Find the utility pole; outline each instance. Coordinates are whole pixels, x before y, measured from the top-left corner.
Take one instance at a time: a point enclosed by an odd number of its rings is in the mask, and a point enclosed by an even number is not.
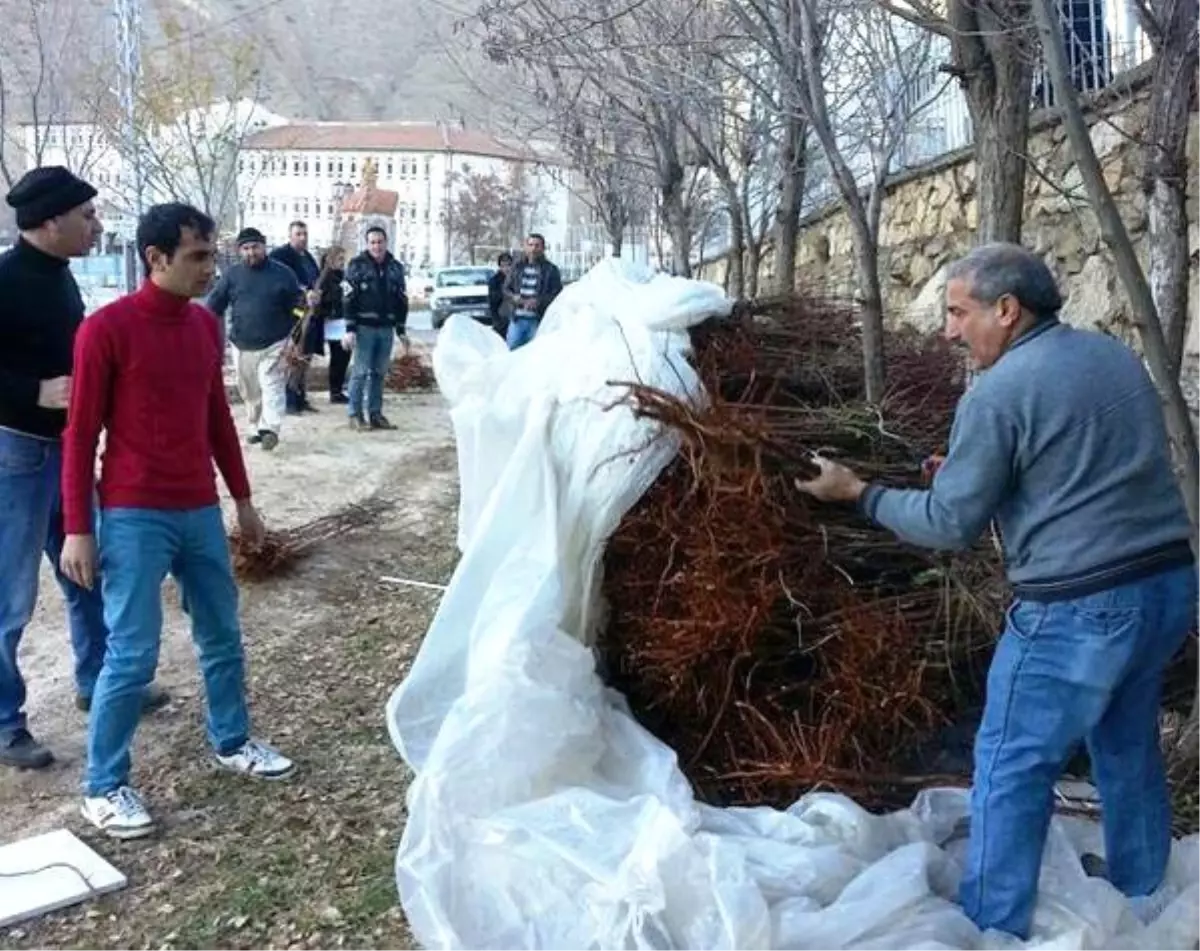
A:
[[[142,214],[144,202],[144,178],[136,120],[137,95],[140,78],[140,52],[142,27],[141,0],[114,0],[116,35],[118,93],[122,116],[123,161],[122,176],[127,179],[122,184],[132,193],[134,226],[125,235],[125,254],[126,288],[131,291],[138,285],[138,267],[135,234],[137,221]]]

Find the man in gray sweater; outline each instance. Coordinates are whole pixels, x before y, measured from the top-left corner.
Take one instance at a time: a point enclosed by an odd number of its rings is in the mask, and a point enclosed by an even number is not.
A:
[[[269,451],[275,448],[286,410],[286,382],[285,349],[297,321],[304,316],[305,295],[292,269],[267,257],[265,238],[256,228],[245,228],[236,238],[241,261],[226,272],[204,302],[223,322],[227,311],[231,311],[229,337],[237,353],[237,382],[252,432],[249,441]]]
[[[965,345],[982,374],[958,405],[947,454],[927,492],[866,484],[843,466],[819,458],[820,476],[798,487],[823,501],[855,502],[866,516],[912,544],[951,551],[971,546],[995,519],[1004,544],[1007,572],[1015,597],[989,671],[985,712],[976,740],[969,848],[959,900],[976,925],[1028,938],[1034,912],[1040,865],[1052,809],[1052,787],[1079,741],[1086,741],[1103,808],[1108,879],[1142,911],[1164,878],[1170,847],[1171,810],[1157,726],[1164,670],[1194,626],[1198,590],[1187,513],[1173,473],[1159,396],[1139,357],[1116,339],[1060,324],[1061,296],[1043,261],[1017,245],[991,244],[977,249],[949,268],[946,336]]]

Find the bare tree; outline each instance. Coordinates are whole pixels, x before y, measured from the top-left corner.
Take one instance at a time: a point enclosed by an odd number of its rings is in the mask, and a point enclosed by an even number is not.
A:
[[[1182,366],[1188,321],[1189,263],[1187,204],[1188,165],[1186,152],[1189,114],[1197,92],[1199,6],[1192,0],[1133,0],[1133,8],[1155,54],[1149,109],[1149,118],[1143,146],[1144,168],[1143,188],[1147,196],[1150,293],[1163,331],[1171,376],[1178,377]]]
[[[103,116],[104,135],[129,167],[137,160],[143,173],[143,196],[146,201],[181,201],[193,204],[224,222],[235,218],[238,202],[238,161],[247,138],[258,128],[262,116],[260,54],[254,43],[233,37],[187,31],[172,20],[162,24],[166,42],[145,55],[135,108],[135,141],[129,143],[123,133],[124,117],[115,98],[109,97]],[[120,210],[129,214],[136,204],[135,183],[126,179],[112,192]]]
[[[1024,210],[1027,140],[1037,46],[1029,5],[1025,0],[945,0],[944,15],[936,0],[876,0],[884,9],[948,40],[952,60],[942,68],[956,78],[964,91],[972,121],[977,180],[978,226],[975,239],[980,243],[995,241],[1020,242]]]
[[[0,6],[5,28],[0,36],[0,177],[10,187],[26,168],[42,165],[52,150],[76,172],[86,175],[99,152],[99,138],[93,134],[100,105],[95,64],[90,57],[91,44],[83,42],[91,28],[82,5],[68,0],[10,0]]]
[[[596,0],[587,4],[552,0],[488,0],[481,14],[489,54],[500,64],[527,70],[554,70],[559,98],[554,105],[561,115],[573,110],[595,121],[590,105],[617,110],[622,117],[620,128],[632,130],[636,141],[627,140],[621,159],[638,162],[654,187],[659,211],[671,237],[672,271],[685,276],[691,273],[694,244],[692,209],[688,208],[688,171],[695,159],[681,117],[689,105],[680,77],[690,72],[682,61],[699,54],[680,41],[690,26],[688,18],[701,4],[678,0],[649,4],[639,0]]]
[[[477,264],[481,250],[512,247],[521,229],[513,229],[512,198],[508,184],[496,173],[475,171],[465,164],[462,171],[454,173],[452,182],[453,196],[451,200],[450,217],[454,224],[453,235],[454,243],[470,264]]]
[[[868,400],[881,400],[884,392],[883,308],[878,241],[886,178],[893,170],[895,157],[920,112],[928,105],[935,90],[923,81],[932,70],[929,37],[870,3],[832,5],[819,0],[742,0],[736,6],[745,29],[784,71],[799,66],[782,100],[794,104],[819,144],[826,166],[850,220],[859,292],[863,305],[864,377]],[[838,36],[837,58],[825,54],[826,39]]]
[[[638,131],[625,112],[614,103],[610,91],[569,80],[552,62],[532,72],[544,113],[570,168],[578,172],[586,185],[580,196],[604,226],[610,255],[621,256],[626,234],[638,218],[639,199],[644,199],[645,156],[638,154]]]
[[[1187,181],[1187,157],[1163,156],[1172,148],[1175,132],[1168,126],[1182,92],[1184,129],[1195,66],[1187,74],[1187,83],[1180,83],[1171,66],[1157,65],[1152,89],[1148,157],[1159,162],[1147,168],[1147,182],[1152,198],[1158,197],[1162,219],[1157,235],[1150,235],[1151,275],[1159,275],[1161,294],[1169,310],[1159,311],[1155,292],[1142,267],[1101,168],[1070,76],[1066,48],[1054,0],[1037,0],[1034,8],[1050,74],[1060,100],[1063,119],[1081,177],[1124,288],[1147,365],[1163,399],[1163,410],[1192,530],[1192,549],[1200,558],[1200,452],[1196,446],[1196,435],[1180,383],[1177,360],[1164,331],[1164,316],[1178,317],[1178,297],[1182,295],[1184,317],[1187,312],[1187,224],[1185,208],[1176,208],[1175,184],[1158,182],[1159,175],[1184,175],[1180,190]],[[1158,37],[1159,49],[1176,66],[1195,56],[1196,0],[1164,0],[1157,10],[1142,8],[1142,16],[1155,17],[1158,29],[1173,24],[1181,34]],[[1200,754],[1200,688],[1181,734],[1177,749],[1187,761]],[[1166,225],[1170,221],[1183,228],[1184,256],[1181,266],[1175,236]],[[1171,10],[1176,3],[1190,8],[1190,13]],[[1174,288],[1183,268],[1183,291]]]

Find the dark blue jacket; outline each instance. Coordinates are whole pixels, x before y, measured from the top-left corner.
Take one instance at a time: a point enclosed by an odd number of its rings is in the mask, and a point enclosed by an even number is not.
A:
[[[227,311],[231,311],[229,322],[229,339],[237,349],[247,351],[262,350],[287,339],[304,307],[303,292],[293,272],[285,266],[268,258],[260,267],[251,267],[241,262],[232,266],[223,276],[204,302],[207,307],[224,320]]]
[[[271,251],[268,257],[286,266],[296,275],[301,286],[307,290],[318,289],[317,285],[320,277],[320,266],[309,251],[299,252],[288,243]],[[323,321],[314,317],[309,320],[302,346],[303,352],[308,355],[324,353],[324,344]]]

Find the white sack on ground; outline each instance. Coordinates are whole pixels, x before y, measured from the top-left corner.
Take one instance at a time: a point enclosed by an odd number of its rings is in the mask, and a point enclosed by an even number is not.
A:
[[[954,903],[965,842],[951,834],[968,807],[963,792],[927,790],[906,811],[872,816],[842,795],[810,794],[788,809],[717,809],[697,803],[670,750],[633,721],[621,696],[600,683],[589,647],[599,626],[598,576],[603,543],[672,457],[675,447],[612,403],[620,394],[605,383],[634,379],[701,399],[697,378],[684,359],[687,326],[731,309],[718,288],[607,261],[563,292],[532,343],[510,355],[493,332],[466,318],[451,317],[434,350],[434,369],[451,408],[459,454],[461,559],[408,678],[390,698],[387,713],[390,736],[416,775],[408,795],[408,819],[395,864],[400,896],[415,935],[426,948],[996,948],[1017,946],[998,934],[980,935]],[[1148,928],[1110,884],[1084,875],[1078,855],[1103,850],[1096,824],[1057,817],[1047,847],[1032,948],[1192,948],[1200,937],[1200,838],[1176,842],[1167,884],[1152,904],[1158,913]]]

